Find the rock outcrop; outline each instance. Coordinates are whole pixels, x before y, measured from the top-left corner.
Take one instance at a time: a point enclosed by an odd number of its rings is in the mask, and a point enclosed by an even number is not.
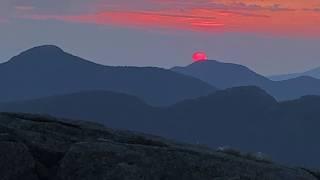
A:
[[[98,124],[81,121],[67,120],[44,116],[25,114],[3,113],[0,116],[0,176],[2,180],[102,180],[175,180],[179,179],[188,180],[230,180],[243,179],[252,180],[256,179],[263,180],[317,180],[316,172],[304,169],[286,167],[268,162],[250,159],[208,149],[200,146],[178,143],[155,136],[126,131],[110,129]]]

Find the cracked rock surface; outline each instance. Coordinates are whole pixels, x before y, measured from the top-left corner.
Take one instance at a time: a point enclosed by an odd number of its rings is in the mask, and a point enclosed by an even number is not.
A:
[[[307,169],[287,167],[271,163],[257,161],[230,155],[198,146],[174,142],[160,137],[133,132],[110,129],[98,124],[81,121],[68,120],[36,115],[12,113],[1,113],[0,118],[0,172],[1,180],[101,180],[176,180],[180,179],[187,180],[308,180],[317,180],[318,173]]]

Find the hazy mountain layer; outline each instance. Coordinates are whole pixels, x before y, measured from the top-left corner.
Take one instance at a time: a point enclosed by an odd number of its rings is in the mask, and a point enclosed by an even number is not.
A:
[[[0,105],[0,111],[12,111],[50,114],[55,116],[88,120],[101,123],[111,127],[134,130],[155,134],[191,143],[206,144],[213,147],[224,146],[230,146],[246,151],[264,152],[280,162],[317,167],[320,166],[318,153],[320,149],[317,139],[320,135],[319,131],[320,125],[318,121],[320,117],[320,98],[316,96],[307,96],[300,99],[278,103],[275,99],[264,91],[256,87],[240,87],[219,91],[203,97],[183,101],[169,107],[159,108],[151,107],[135,97],[117,93],[98,91],[85,92],[45,98],[29,101]]]

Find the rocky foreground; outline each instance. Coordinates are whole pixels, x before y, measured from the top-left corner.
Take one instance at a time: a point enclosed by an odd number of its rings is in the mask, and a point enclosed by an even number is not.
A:
[[[243,157],[235,154],[214,151],[203,147],[178,143],[158,137],[126,131],[122,131],[105,128],[104,126],[87,122],[66,120],[43,116],[23,114],[3,113],[0,116],[0,174],[1,180],[122,180],[217,180],[236,180],[240,179],[249,180],[316,180],[320,177],[315,171],[299,168],[291,168],[277,165],[268,161]]]

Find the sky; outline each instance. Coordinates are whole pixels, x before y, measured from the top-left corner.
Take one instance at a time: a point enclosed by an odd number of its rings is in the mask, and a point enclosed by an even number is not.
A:
[[[46,44],[52,44],[57,45],[67,51],[95,62],[108,65],[158,66],[167,68],[178,65],[182,66],[192,62],[192,54],[196,51],[205,51],[210,59],[241,64],[245,65],[262,74],[267,75],[294,72],[299,72],[320,66],[320,0],[165,0],[49,0],[0,0],[0,62],[6,61],[18,53],[31,47]]]

